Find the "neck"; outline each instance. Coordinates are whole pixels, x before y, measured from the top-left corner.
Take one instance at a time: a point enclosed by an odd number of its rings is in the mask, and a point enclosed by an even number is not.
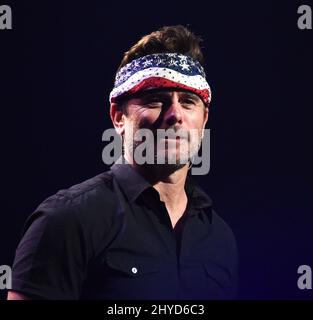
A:
[[[187,175],[188,171],[188,164],[183,165],[179,166],[173,165],[138,165],[134,162],[130,163],[135,169],[138,172],[162,195],[166,196],[169,192],[172,192],[171,197],[184,193],[184,188]]]
[[[177,222],[181,218],[184,213],[187,206],[187,196],[185,190],[185,184],[188,171],[188,164],[179,167],[171,165],[137,165],[133,162],[131,165],[157,190],[160,196],[160,200],[164,202],[171,220],[173,228]]]
[[[164,177],[158,181],[153,185],[155,189],[159,192],[161,201],[163,201],[171,207],[175,208],[182,200],[186,198],[185,187],[185,183],[188,169],[187,165],[170,174],[166,177]]]

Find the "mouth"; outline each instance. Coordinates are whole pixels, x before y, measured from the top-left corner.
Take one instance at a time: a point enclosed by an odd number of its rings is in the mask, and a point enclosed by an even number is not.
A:
[[[167,141],[165,142],[175,141],[179,143],[187,139],[179,137],[172,137],[174,138],[168,137],[164,137],[166,138],[162,138],[157,141]]]
[[[167,137],[166,138],[162,138],[157,141],[156,146],[156,147],[161,149],[165,148],[166,149],[181,148],[188,140],[184,138],[180,137],[171,138]]]
[[[180,137],[172,138],[167,137],[165,138],[161,138],[161,140],[170,140],[168,141],[172,140],[170,141],[176,141],[174,140],[179,141],[182,139]]]

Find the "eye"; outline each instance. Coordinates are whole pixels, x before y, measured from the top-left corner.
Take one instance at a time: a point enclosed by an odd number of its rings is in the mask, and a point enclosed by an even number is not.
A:
[[[163,105],[163,103],[159,101],[152,101],[150,102],[145,104],[147,107],[152,108],[161,108]]]
[[[196,105],[196,101],[194,99],[186,97],[187,98],[182,98],[180,101],[181,105],[187,108],[191,108],[195,106]]]
[[[191,104],[195,104],[195,101],[194,100],[190,98],[187,98],[183,100],[185,103]]]
[[[147,107],[154,108],[158,108],[163,106],[164,102],[160,97],[154,96],[155,97],[150,97],[146,99],[145,99],[144,103]]]

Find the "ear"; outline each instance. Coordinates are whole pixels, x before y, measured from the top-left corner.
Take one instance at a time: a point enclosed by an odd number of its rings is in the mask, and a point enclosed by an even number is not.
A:
[[[204,119],[203,130],[208,120],[209,114],[209,107],[205,107],[204,114]]]
[[[123,112],[119,110],[118,105],[115,103],[111,103],[110,106],[110,115],[111,119],[116,131],[119,135],[123,135],[124,134],[125,126],[125,116]]]
[[[204,136],[204,132],[206,124],[208,120],[209,114],[209,107],[205,107],[204,112],[204,118],[202,130],[201,135],[201,140],[202,140]]]

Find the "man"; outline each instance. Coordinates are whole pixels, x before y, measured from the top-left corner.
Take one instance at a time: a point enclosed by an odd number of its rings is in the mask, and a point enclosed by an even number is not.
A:
[[[165,27],[144,37],[125,54],[115,80],[115,85],[110,95],[110,115],[116,131],[122,137],[124,150],[123,157],[106,172],[66,190],[62,190],[42,203],[26,222],[23,237],[17,249],[13,269],[12,291],[9,292],[8,299],[230,299],[235,297],[237,270],[237,256],[235,240],[229,226],[213,211],[211,199],[202,191],[188,174],[189,165],[199,148],[208,117],[211,92],[203,70],[203,58],[198,37],[182,26]],[[136,150],[144,142],[134,137],[142,128],[154,133],[148,143],[153,161],[149,163],[140,163]],[[172,132],[166,137],[158,137],[158,132],[163,129]],[[180,129],[183,135],[175,135]]]

